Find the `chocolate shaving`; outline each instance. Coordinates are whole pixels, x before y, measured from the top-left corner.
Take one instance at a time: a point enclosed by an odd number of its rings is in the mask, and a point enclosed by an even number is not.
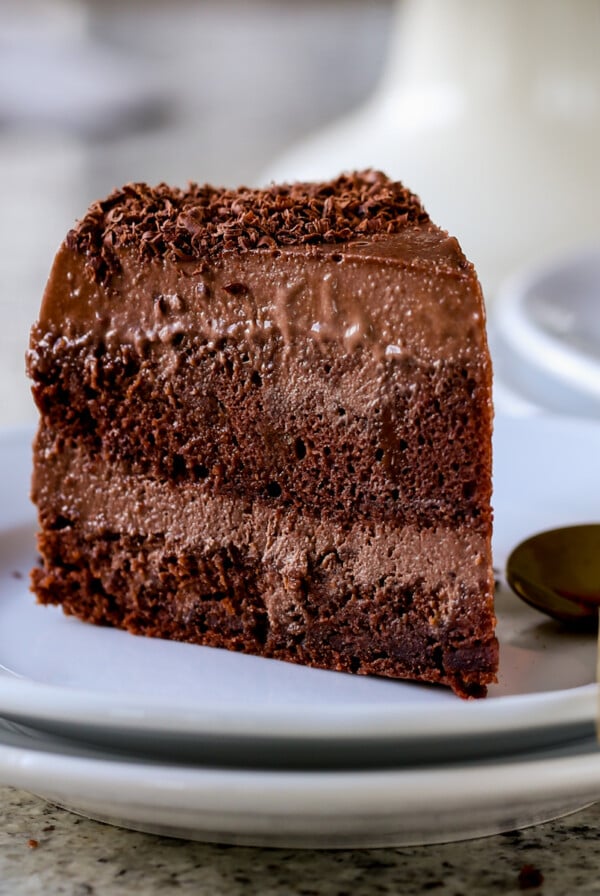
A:
[[[105,284],[119,271],[118,249],[133,246],[143,259],[164,258],[178,262],[214,259],[225,252],[274,249],[278,247],[344,243],[354,238],[383,236],[396,233],[411,223],[427,223],[429,219],[418,198],[400,183],[392,181],[380,172],[368,170],[359,173],[345,174],[330,182],[275,185],[263,190],[244,188],[233,190],[190,184],[186,191],[162,184],[153,187],[140,183],[128,185],[92,205],[86,215],[69,233],[66,241],[69,248],[86,256],[93,278]]]

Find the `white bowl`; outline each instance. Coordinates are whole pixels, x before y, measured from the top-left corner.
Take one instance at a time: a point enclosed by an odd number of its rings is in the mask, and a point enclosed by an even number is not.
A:
[[[565,259],[531,268],[511,278],[501,287],[490,315],[490,340],[500,400],[509,394],[530,407],[578,416],[600,417],[600,247],[593,247]]]

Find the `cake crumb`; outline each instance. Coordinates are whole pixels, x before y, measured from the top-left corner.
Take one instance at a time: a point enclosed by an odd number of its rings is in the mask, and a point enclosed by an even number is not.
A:
[[[18,570],[14,570],[13,572],[12,570],[12,577],[19,580],[23,578],[23,576],[22,572]]]
[[[39,847],[39,841],[35,839],[31,838],[30,838],[27,843],[28,847],[32,849],[35,849]]]
[[[536,888],[541,886],[544,880],[544,877],[541,871],[533,865],[529,864],[524,864],[521,869],[518,876],[518,883],[521,890],[531,889]]]

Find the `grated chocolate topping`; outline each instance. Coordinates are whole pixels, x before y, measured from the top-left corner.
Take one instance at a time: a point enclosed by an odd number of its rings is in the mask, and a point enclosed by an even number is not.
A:
[[[243,187],[235,190],[190,184],[186,191],[163,184],[153,187],[142,183],[130,184],[92,205],[85,216],[67,235],[67,247],[85,255],[96,279],[105,284],[119,269],[117,250],[123,247],[135,247],[143,259],[166,258],[176,261],[197,261],[204,263],[226,252],[241,252],[256,249],[275,249],[286,246],[342,243],[362,237],[379,237],[400,232],[408,223],[428,223],[429,219],[418,198],[399,182],[394,182],[381,172],[369,170],[342,175],[328,182],[274,185],[262,190]]]

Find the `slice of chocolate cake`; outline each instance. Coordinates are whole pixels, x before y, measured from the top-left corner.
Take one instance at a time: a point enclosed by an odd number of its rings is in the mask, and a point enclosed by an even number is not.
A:
[[[61,604],[67,613],[141,634],[188,641],[326,668],[448,684],[461,696],[483,695],[497,668],[491,556],[491,374],[480,285],[456,240],[433,225],[414,194],[381,174],[367,171],[328,182],[232,191],[191,185],[188,190],[130,184],[93,207],[69,235],[57,255],[31,342],[28,365],[41,420],[35,448],[33,497],[39,508],[41,568],[33,571],[33,587],[41,603]]]

